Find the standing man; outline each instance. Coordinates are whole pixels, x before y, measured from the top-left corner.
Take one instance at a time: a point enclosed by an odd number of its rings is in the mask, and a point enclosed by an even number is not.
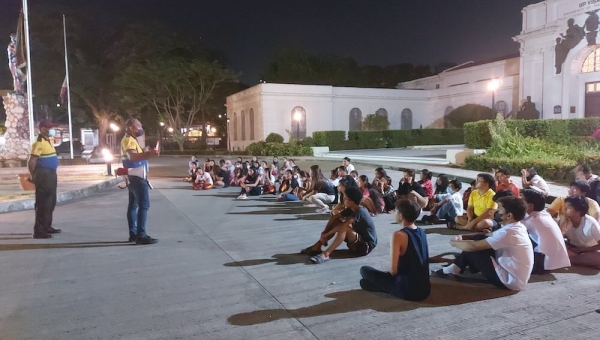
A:
[[[52,234],[61,232],[61,230],[52,228],[53,211],[55,210],[57,195],[57,176],[56,172],[59,162],[51,137],[55,136],[56,132],[54,128],[57,125],[49,120],[41,120],[38,125],[39,133],[37,140],[32,146],[31,154],[28,163],[28,168],[32,180],[35,185],[35,221],[33,237],[36,239],[47,239],[52,237]]]
[[[144,133],[141,122],[134,118],[129,118],[126,123],[126,133],[121,142],[121,150],[123,158],[123,167],[128,169],[129,185],[129,202],[127,214],[129,229],[129,242],[134,242],[141,245],[154,244],[159,241],[146,234],[146,225],[147,213],[150,205],[149,198],[149,184],[147,179],[148,169],[148,164],[147,160],[157,155],[156,151],[152,150],[143,152],[136,138],[141,137]]]

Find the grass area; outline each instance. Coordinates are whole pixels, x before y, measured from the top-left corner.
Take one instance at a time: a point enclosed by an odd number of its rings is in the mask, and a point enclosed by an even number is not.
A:
[[[0,202],[5,202],[9,201],[25,199],[27,198],[31,198],[35,196],[35,192],[31,191],[24,192],[26,191],[22,192],[16,192],[0,193]]]

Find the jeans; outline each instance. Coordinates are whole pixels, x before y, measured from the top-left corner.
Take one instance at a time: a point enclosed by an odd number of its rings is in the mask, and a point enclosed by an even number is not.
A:
[[[318,193],[309,197],[308,201],[316,205],[321,209],[328,208],[328,207],[327,203],[331,203],[334,201],[335,197],[334,195],[328,195],[324,193]]]
[[[440,219],[446,220],[448,222],[454,222],[456,217],[457,217],[456,212],[456,210],[451,202],[446,202],[446,203],[442,205],[438,211],[437,210],[436,216]]]
[[[56,170],[41,168],[35,168],[33,179],[35,186],[35,215],[34,234],[46,234],[51,227],[52,226],[53,214],[56,204],[57,196],[57,177]]]
[[[149,186],[147,180],[136,176],[130,176],[129,179],[130,182],[128,187],[129,191],[129,203],[127,213],[129,232],[130,237],[146,237],[146,227],[147,213],[150,207],[149,194]]]
[[[299,199],[296,195],[288,193],[289,194],[286,194],[282,195],[282,200],[287,201],[299,201]]]

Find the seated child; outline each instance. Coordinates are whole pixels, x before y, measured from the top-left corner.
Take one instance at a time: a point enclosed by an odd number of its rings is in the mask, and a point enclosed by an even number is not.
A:
[[[198,168],[196,171],[196,179],[193,184],[193,189],[196,190],[203,190],[212,189],[213,187],[213,181],[211,175],[202,168]]]
[[[586,214],[589,208],[585,197],[569,197],[565,198],[566,208],[565,214],[561,226],[563,233],[567,239],[567,249],[570,259],[572,265],[600,269],[600,226],[597,220],[591,216]]]
[[[298,182],[293,175],[293,171],[288,169],[284,171],[284,177],[282,181],[279,189],[279,193],[277,196],[277,201],[299,201],[299,198],[294,194],[295,190],[299,187]]]
[[[391,263],[389,272],[383,272],[368,266],[361,267],[360,272],[361,276],[360,285],[364,290],[375,292],[384,292],[409,301],[422,301],[429,296],[431,289],[429,267],[429,257],[427,239],[424,230],[414,225],[414,221],[419,217],[421,210],[420,206],[415,202],[404,198],[396,203],[397,209],[396,220],[403,227],[393,234],[391,244]]]
[[[248,169],[248,173],[244,181],[241,185],[242,189],[240,194],[236,199],[247,199],[247,196],[259,196],[262,192],[260,184],[260,177],[255,167],[251,167]]]

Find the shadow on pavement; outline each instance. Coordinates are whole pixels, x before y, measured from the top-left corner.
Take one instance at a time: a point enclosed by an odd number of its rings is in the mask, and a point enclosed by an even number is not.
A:
[[[430,228],[424,227],[423,228],[426,234],[437,234],[454,236],[469,233],[473,233],[467,231],[455,230],[449,229],[445,227],[434,227]]]
[[[572,266],[570,267],[552,271],[552,273],[576,274],[587,276],[594,276],[600,273],[600,270],[594,268],[580,267],[576,267]]]
[[[237,261],[233,262],[225,263],[224,266],[231,267],[244,267],[255,266],[270,263],[274,263],[277,265],[307,264],[311,264],[309,261],[310,257],[304,254],[296,253],[292,253],[290,254],[277,254],[273,255],[271,259],[257,259]],[[355,258],[346,248],[341,250],[335,250],[331,255],[332,260],[340,259]]]
[[[447,264],[453,263],[453,261],[461,254],[457,252],[447,252],[429,258],[428,262],[431,263],[449,263]]]
[[[360,289],[356,290],[343,291],[325,295],[325,297],[334,299],[317,305],[290,310],[280,309],[261,310],[233,315],[228,318],[229,325],[246,326],[266,323],[287,318],[305,318],[348,313],[364,310],[370,310],[387,313],[401,312],[421,308],[441,307],[464,304],[510,296],[517,293],[512,291],[499,289],[492,287],[472,285],[468,287],[461,285],[443,284],[432,282],[432,292],[428,299],[421,302],[412,302],[398,299],[386,294],[378,293],[371,293]]]
[[[327,221],[332,217],[328,214],[315,214],[317,213],[310,215],[297,215],[296,218],[288,218],[272,219],[275,221],[294,221],[298,220],[317,221]]]
[[[238,215],[268,215],[291,214],[301,214],[314,213],[316,208],[294,207],[289,207],[275,206],[277,207],[269,206],[262,206],[263,210],[248,211],[240,212],[230,212],[227,214]],[[328,214],[323,216],[329,216]]]
[[[0,251],[25,250],[48,249],[62,249],[85,248],[110,247],[123,246],[133,246],[136,244],[125,241],[120,242],[119,241],[115,242],[97,242],[75,243],[67,243],[45,244],[6,244],[0,245]]]

